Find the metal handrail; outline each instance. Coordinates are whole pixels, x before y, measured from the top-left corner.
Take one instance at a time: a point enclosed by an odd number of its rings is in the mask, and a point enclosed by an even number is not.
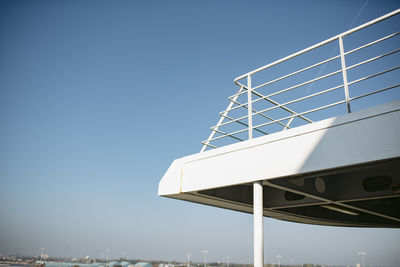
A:
[[[391,34],[379,39],[372,42],[371,42],[359,47],[344,53],[344,55],[347,55],[357,51],[365,48],[375,44],[391,38],[397,36],[400,32],[396,32],[396,33]]]
[[[265,86],[273,83],[284,79],[295,75],[311,69],[316,67],[327,63],[335,59],[341,58],[340,57],[340,55],[333,57],[317,63],[299,70],[289,74],[283,76],[273,80],[257,86],[252,88],[254,90]]]
[[[340,37],[344,37],[350,34],[358,31],[372,25],[396,15],[400,13],[400,9],[397,9],[387,14],[354,28],[330,38],[317,44],[313,45],[298,52],[292,54],[284,58],[280,59],[249,72],[238,77],[234,79],[235,84],[237,82],[236,81],[240,80],[250,75],[252,75],[261,71],[288,60],[315,49],[329,43],[334,41],[340,38]]]
[[[250,140],[253,136],[253,130],[265,135],[270,133],[259,128],[274,124],[282,128],[281,130],[292,128],[291,125],[295,118],[299,118],[306,123],[311,123],[314,121],[305,115],[342,104],[347,105],[347,112],[351,112],[350,102],[361,98],[399,87],[400,84],[390,85],[378,90],[372,91],[356,96],[350,97],[350,86],[399,69],[400,65],[395,66],[348,82],[347,72],[363,65],[368,64],[400,52],[400,48],[374,56],[359,62],[354,63],[350,66],[346,66],[346,56],[398,36],[400,32],[395,32],[345,52],[344,49],[344,37],[382,21],[399,14],[400,8],[385,15],[314,45],[300,51],[244,74],[234,79],[234,84],[240,87],[237,93],[228,97],[230,102],[226,110],[219,112],[220,119],[216,125],[211,127],[211,133],[208,139],[201,142],[203,145],[201,152],[205,151],[207,147],[216,148],[217,146],[209,143],[227,137],[240,141],[244,140],[243,137],[235,136],[247,132]],[[325,59],[316,63],[303,67],[292,72],[252,87],[252,75],[267,70],[272,67],[335,41],[339,41],[339,54]],[[341,87],[344,91],[344,99],[308,110],[299,112],[287,106],[340,89]],[[294,99],[289,99],[280,104],[275,98],[279,95],[294,90],[298,91],[302,87],[309,85],[308,91],[314,83],[319,82],[331,77],[330,80],[335,79],[340,72],[342,77],[341,82],[326,89],[321,89],[316,92],[302,96],[298,96]],[[275,89],[265,95],[261,91],[270,90],[274,88],[274,84],[290,77],[302,74],[303,76],[305,72],[319,66],[323,66],[316,77],[296,84],[287,86],[282,89],[277,90]],[[340,60],[340,69],[321,75],[320,74],[325,65],[336,60]],[[246,127],[246,128],[228,132],[220,129],[234,123]],[[247,110],[245,115],[236,117],[232,116],[227,116],[229,112],[241,109]],[[253,105],[263,100],[270,106],[257,111]],[[276,109],[280,110],[280,114],[288,114],[275,119],[274,115],[266,114]],[[256,124],[252,121],[256,116],[269,121]],[[240,97],[247,96],[246,102],[240,101]],[[247,85],[239,82],[247,77]],[[247,119],[247,123],[242,121]]]
[[[300,73],[313,68],[329,62],[340,57],[340,55],[332,57],[301,69],[294,72],[280,77],[252,88],[254,90],[284,79]],[[400,32],[398,32],[389,35],[377,40],[344,53],[346,55],[350,54],[365,48],[393,37],[397,36]],[[350,69],[369,62],[382,57],[387,56],[391,54],[399,51],[399,48],[389,53],[369,59],[369,61],[364,61],[346,68],[346,71]],[[231,111],[247,105],[247,103],[243,103],[243,104],[235,106],[230,109],[223,111],[218,114],[221,114],[227,111]],[[245,90],[241,92],[233,95],[227,98],[230,100],[234,97],[246,93]],[[267,96],[270,97],[279,93],[279,92],[271,94]],[[296,85],[298,86],[288,89],[288,90],[296,88],[302,85]],[[316,81],[317,80],[312,80],[308,82]],[[336,74],[335,72],[331,75]],[[282,92],[284,91],[279,91]],[[259,100],[254,100],[257,101]]]
[[[343,85],[339,85],[319,92],[289,101],[257,112],[254,112],[253,115],[264,112],[269,111],[274,109],[310,98],[319,95],[338,89],[343,87]],[[275,123],[279,123],[283,120],[289,119],[293,117],[301,116],[307,114],[324,109],[340,104],[345,103],[345,100],[337,102],[314,109],[282,118],[277,120],[273,120],[267,123],[264,123],[259,125],[253,126],[253,129],[257,129],[257,128]],[[398,67],[391,68],[384,71],[367,76],[360,78],[349,83],[349,85],[353,84],[375,77],[383,74],[389,72],[396,70],[400,68],[400,66],[396,66]],[[381,89],[359,96],[351,98],[351,100],[357,99],[377,93],[398,87],[400,84],[396,84],[398,85],[391,86]],[[229,118],[231,121],[218,125],[221,126],[226,125],[244,119],[248,117],[247,114],[246,116],[240,117],[236,119]],[[228,134],[224,133],[224,135],[217,138],[212,138],[208,140],[217,140],[225,136],[229,136],[246,131],[246,129],[241,129],[243,130],[238,131]],[[212,131],[213,130],[220,132],[214,128],[216,127],[211,127]],[[247,126],[246,124],[243,125]]]

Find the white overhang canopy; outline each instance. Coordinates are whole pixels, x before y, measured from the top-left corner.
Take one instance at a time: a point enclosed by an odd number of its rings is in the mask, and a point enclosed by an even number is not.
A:
[[[400,227],[400,100],[357,112],[298,127],[294,129],[249,140],[181,158],[174,161],[160,182],[158,194],[163,196],[195,202],[218,207],[253,213],[253,195],[252,182],[261,180],[263,185],[263,212],[264,216],[290,221],[325,225],[377,227]]]
[[[158,195],[255,214],[255,266],[262,266],[262,242],[256,238],[262,235],[262,216],[303,223],[339,226],[374,227],[400,227],[400,65],[399,9],[383,16],[236,78],[234,82],[238,87],[237,93],[229,97],[229,104],[226,110],[219,113],[221,119],[211,129],[211,135],[203,144],[201,152],[174,160],[160,182]],[[334,57],[329,51],[338,52]]]

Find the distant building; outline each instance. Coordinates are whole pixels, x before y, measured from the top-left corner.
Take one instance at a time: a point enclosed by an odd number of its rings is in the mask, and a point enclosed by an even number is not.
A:
[[[120,262],[121,267],[129,267],[129,266],[133,267],[134,266],[131,262],[125,261],[121,261],[123,262]]]
[[[108,263],[108,267],[122,267],[121,263],[114,261],[112,261]]]
[[[152,267],[154,266],[150,263],[146,262],[139,262],[134,265],[136,267]]]

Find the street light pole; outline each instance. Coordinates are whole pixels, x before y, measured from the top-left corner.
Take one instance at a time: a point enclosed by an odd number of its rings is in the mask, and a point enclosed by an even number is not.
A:
[[[202,251],[202,252],[204,255],[204,267],[208,267],[206,265],[206,254],[210,253],[209,252],[209,251],[205,249],[205,250]]]
[[[40,260],[43,261],[44,253],[43,255],[44,248],[40,248],[41,251]]]
[[[363,250],[362,250],[357,254],[361,255],[362,261],[362,263],[363,267],[365,267],[365,256],[367,253]]]
[[[192,254],[190,253],[188,253],[187,256],[188,262],[187,263],[187,267],[190,267],[190,258]]]
[[[106,257],[107,257],[106,262],[106,266],[108,267],[109,255],[110,249],[106,249],[106,254],[107,252]]]
[[[280,261],[282,257],[281,255],[276,255],[276,257],[278,260],[278,267],[280,267]]]

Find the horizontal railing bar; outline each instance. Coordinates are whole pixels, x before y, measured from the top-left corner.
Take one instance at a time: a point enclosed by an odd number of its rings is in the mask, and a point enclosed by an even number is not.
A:
[[[300,55],[310,51],[324,45],[334,41],[338,39],[339,37],[340,36],[335,36],[333,37],[328,39],[320,43],[314,45],[302,50],[283,58],[275,61],[271,63],[252,71],[242,75],[234,79],[234,83],[250,75],[252,75],[259,72],[276,65],[286,61],[294,58]]]
[[[318,108],[295,114],[273,121],[253,126],[254,131],[255,130],[260,127],[261,127],[281,121],[306,114],[314,112],[334,106],[340,104],[345,103],[345,99],[341,101],[337,102],[323,106]],[[388,87],[372,92],[359,96],[351,98],[350,97],[350,101],[354,100],[374,94],[400,86],[400,84],[399,84],[392,86]],[[302,98],[309,98],[314,96],[320,94],[337,89],[344,86],[340,85],[332,88],[330,88],[321,92],[316,93]],[[285,105],[300,101],[300,99],[295,99],[295,100],[284,103]],[[400,65],[399,67],[391,69],[384,72],[387,72],[394,69],[400,68]],[[259,111],[260,112],[264,112],[268,110],[267,108],[267,110]],[[246,130],[245,128],[242,132]],[[278,108],[276,107],[271,107],[274,108]]]
[[[264,97],[267,98],[268,98],[275,95],[292,90],[299,87],[312,83],[325,78],[341,73],[342,70],[338,70],[327,74],[302,83],[297,85],[292,86],[288,88],[281,90],[277,92],[272,93]],[[251,102],[253,103],[257,102],[261,100],[262,100],[263,97],[258,98],[260,99],[256,99]]]
[[[396,53],[400,51],[400,49],[395,49],[397,50],[394,50],[385,54],[380,55],[369,59],[355,64],[350,66],[346,68],[346,70],[350,70],[351,69],[359,66],[376,60],[390,55]]]
[[[240,108],[245,108],[246,105],[247,107],[247,102],[240,105],[236,106],[235,106],[228,110],[228,111],[232,111]],[[219,112],[220,116],[222,112]]]
[[[328,89],[322,91],[309,95],[299,98],[283,103],[282,105],[289,105],[306,99],[319,95],[335,90],[336,90],[343,87],[343,85],[339,85],[339,86],[332,87]],[[260,111],[258,112],[266,112],[277,108],[280,106],[274,106]]]
[[[238,101],[236,104],[235,102],[236,106],[234,106],[228,110],[227,110],[228,112],[234,110],[238,109],[242,107],[247,109],[246,106],[247,106],[247,102],[245,103],[240,104]],[[220,113],[219,111],[219,115],[220,115],[225,111],[221,111]],[[229,101],[236,102],[232,100],[231,100]],[[237,104],[238,102],[239,104]]]
[[[257,86],[252,88],[254,90],[255,90],[261,87],[271,84],[275,82],[302,72],[313,68],[318,66],[329,62],[335,59],[341,58],[340,57],[340,55],[336,55],[338,56],[333,57],[315,64],[304,68],[294,72],[278,78],[263,84]]]
[[[289,119],[314,112],[341,104],[345,103],[347,101],[344,100],[333,103],[317,108],[296,114],[291,115],[277,120],[265,123],[253,126],[254,131],[258,128],[281,121]],[[395,88],[400,86],[400,84],[396,84],[398,85],[391,86],[378,90],[361,95],[356,97],[350,98],[350,102],[351,101],[368,96],[374,94],[388,90]],[[244,129],[239,131],[229,133],[230,135],[235,134],[246,131],[248,129]],[[210,141],[219,139],[226,136],[220,136],[210,140]],[[336,88],[335,89],[337,89],[344,86],[342,85]],[[324,91],[330,90],[334,89],[333,88],[331,88]]]
[[[232,135],[247,131],[248,131],[247,127],[246,129],[239,130],[234,132],[228,133]],[[212,141],[213,141],[226,137],[226,135],[222,135],[220,136],[214,137],[211,139],[209,140]]]
[[[396,32],[396,33],[391,34],[382,38],[376,40],[372,42],[371,42],[359,47],[344,53],[344,55],[347,55],[370,46],[383,41],[390,38],[397,36],[400,32]]]
[[[266,115],[261,112],[255,111],[257,110],[252,109],[252,115],[256,115],[254,114],[261,116],[270,120],[274,121],[275,119]],[[247,103],[243,103],[246,105],[245,108],[248,109],[248,107]],[[283,126],[287,126],[285,124],[279,123]],[[240,104],[239,102],[235,101],[235,103]],[[246,126],[248,126],[247,124]]]
[[[253,100],[252,103],[258,102],[259,101],[270,97],[281,93],[289,91],[294,89],[322,79],[341,73],[341,70],[336,70],[338,71],[332,72],[327,74],[313,79],[297,85],[292,86],[288,88],[286,88],[277,92],[275,92],[266,96],[260,96],[258,95],[260,98]],[[239,108],[243,106],[234,106],[236,107],[232,107],[229,111],[238,109]],[[255,89],[259,88],[260,87],[255,87],[254,89],[253,87],[252,93],[256,94],[255,93]],[[244,87],[246,90],[247,88],[243,85],[241,83],[241,87]],[[341,56],[337,56],[333,58],[337,58]],[[243,93],[246,91],[242,92]]]
[[[230,121],[222,123],[219,125],[218,125],[213,126],[209,129],[214,130],[214,128],[215,128],[226,125],[231,124],[231,123],[240,121],[240,120],[248,118],[248,114],[241,117],[234,119],[233,119]],[[247,103],[243,103],[245,104],[240,104],[240,106],[236,106],[226,110],[227,112],[233,110],[234,110],[240,107],[243,107],[247,109]],[[241,88],[245,88],[246,90],[248,89],[244,86],[241,86]],[[236,101],[231,100],[230,101],[234,103]],[[221,112],[220,111],[220,116],[222,116]]]
[[[278,103],[274,106],[267,109],[263,110],[253,113],[253,115],[258,115],[259,113],[268,111],[277,108],[281,107],[282,109],[282,105],[286,105],[290,104],[321,94],[337,89],[343,87],[343,85],[340,85],[311,95],[290,101],[283,104]],[[258,129],[255,127],[260,127],[268,125],[274,123],[278,123],[283,120],[287,119],[293,116],[299,117],[305,114],[306,114],[320,110],[331,106],[333,105],[329,105],[322,107],[319,109],[312,110],[308,112],[298,113],[292,113],[293,115],[266,123],[255,126],[253,126],[253,129]],[[350,85],[369,79],[383,74],[400,68],[400,66],[395,67],[372,75],[366,76],[357,80],[347,83]],[[235,119],[231,121],[220,124],[219,127],[230,123],[240,121],[238,120],[244,119],[248,117],[246,114],[245,116]],[[214,129],[212,126],[211,129],[213,130],[218,127],[214,126]],[[342,102],[337,102],[337,104],[344,103]],[[242,132],[246,130],[246,129],[239,131]],[[253,91],[253,93],[259,93],[254,91]],[[209,141],[213,140],[215,139],[209,139],[211,140]]]
[[[245,123],[240,121],[235,121],[238,123],[246,127],[248,127],[248,124]],[[257,129],[254,129],[257,131],[266,135],[267,135],[269,134],[261,130]],[[226,115],[221,115],[230,120],[234,120],[234,118],[232,118]]]
[[[275,105],[279,105],[280,108],[284,109],[284,110],[293,114],[297,114],[298,113],[292,110],[291,109],[279,104],[279,103],[269,98],[264,98],[265,97],[261,94],[255,91],[252,91],[252,93],[257,95],[257,96],[261,97],[267,101]],[[298,116],[301,118],[306,121],[311,123],[312,121],[309,119],[303,116]]]
[[[247,93],[247,91],[241,91],[243,92],[239,92],[235,94],[228,97],[229,100],[232,100],[230,99],[236,97],[245,93]],[[247,89],[247,87],[242,85],[239,86],[242,87],[243,87]]]
[[[246,90],[247,88],[247,86],[242,84],[238,82],[238,85],[245,88]]]
[[[353,97],[349,99],[350,101],[359,99],[360,98],[361,98],[371,95],[381,92],[395,88],[400,86],[400,84],[398,84],[384,88],[371,92],[364,94],[359,96]]]
[[[241,88],[242,88],[246,89],[246,91],[240,92],[228,97],[228,98],[230,101],[234,98],[237,99],[239,95],[246,93],[247,93],[247,88],[248,87],[239,83]],[[229,110],[230,111],[235,110],[239,108],[244,106],[246,104],[241,104],[243,105],[231,107]]]
[[[217,148],[218,147],[210,144],[208,143],[212,140],[206,140],[201,142],[204,146],[208,146],[213,148]]]
[[[399,66],[389,69],[386,70],[372,75],[361,77],[363,78],[358,79],[348,83],[348,85],[350,85],[366,80],[383,74],[388,72],[393,71],[400,68],[400,66]]]
[[[275,61],[266,65],[244,74],[234,79],[235,84],[238,80],[240,80],[250,75],[252,75],[261,71],[288,60],[296,57],[307,52],[315,49],[336,40],[340,37],[344,37],[355,32],[384,20],[385,20],[393,16],[398,14],[400,12],[400,8],[378,18],[363,24],[359,26],[337,35],[319,43],[311,46],[281,59]]]
[[[289,116],[279,119],[279,121],[285,120],[291,118],[293,116],[297,116],[295,117],[302,115],[310,113],[324,109],[333,106],[347,102],[345,100],[341,100],[343,101],[335,102],[335,103],[324,106],[314,109],[299,113],[296,115]],[[252,129],[262,127],[273,123],[269,122],[268,122],[266,123],[260,124],[252,127],[254,128]]]
[[[269,97],[288,91],[307,84],[311,83],[330,76],[337,74],[341,72],[341,69],[337,71],[333,72],[309,81],[290,87],[274,93],[270,94],[264,97]],[[400,51],[400,49],[397,49],[385,54],[369,59],[359,63],[353,65],[346,68],[346,70],[348,70],[367,63],[384,57]],[[263,99],[263,97],[258,98],[260,99],[256,99],[252,101],[254,103],[259,101]],[[384,73],[386,72],[381,72],[383,73],[376,74],[379,75]],[[371,76],[370,78],[374,77],[375,76]],[[353,83],[349,83],[349,85],[351,84]]]
[[[340,57],[340,55],[333,57],[324,61],[320,62],[291,74],[286,75],[271,81],[255,87],[252,89],[254,90],[277,81],[293,75],[319,65],[323,64]],[[336,73],[330,73],[331,75],[327,74],[326,77],[322,76],[304,83],[287,88],[278,92],[276,92],[267,96],[268,97],[291,90],[296,88],[319,80],[339,73],[341,71],[340,70]],[[397,32],[392,34],[375,41],[352,50],[345,53],[345,54],[349,54],[358,50],[374,44],[393,37],[399,34],[400,32]],[[361,65],[377,59],[382,58],[389,55],[397,52],[400,51],[400,48],[399,50],[395,50],[389,53],[365,61],[346,68],[348,70]],[[234,110],[241,107],[242,106],[236,106],[229,110]],[[262,99],[263,98],[261,98],[254,100],[253,103],[258,101]],[[239,94],[243,94],[247,92],[246,91],[244,91]],[[241,86],[245,86],[243,85],[241,84]]]
[[[230,102],[226,110],[225,109],[225,114],[227,114],[229,109],[233,106],[234,103],[232,102]],[[224,118],[222,116],[217,123],[217,130],[219,126],[218,125],[222,123],[223,123]],[[212,131],[209,136],[208,139],[208,140],[212,138],[213,138],[214,134],[215,136],[215,131]],[[200,152],[204,152],[206,148],[206,146],[203,146]],[[239,87],[241,88],[237,91],[240,92],[243,90],[243,87]]]
[[[217,129],[215,130],[213,130],[225,136],[227,136],[240,141],[244,141],[244,140],[235,136],[234,136],[230,133],[226,133]]]
[[[215,127],[216,128],[230,124],[234,122],[239,122],[240,120],[248,118],[248,115],[244,115],[244,116],[236,118],[237,119],[231,119],[231,121],[225,122],[218,125],[216,125],[209,128],[214,131]],[[263,115],[267,118],[271,120],[275,120],[272,118],[268,118],[264,113]],[[247,103],[244,104],[246,109],[247,109]],[[259,115],[260,115],[259,112],[255,112]],[[220,116],[224,116],[225,117],[224,115],[220,114]],[[283,108],[280,106],[279,106],[279,107]],[[229,109],[232,110],[234,109]],[[289,110],[288,112],[290,112]],[[248,126],[247,124],[246,126]],[[284,126],[283,124],[282,126]]]
[[[315,79],[293,86],[277,92],[271,94],[266,96],[266,97],[270,97],[296,88],[319,80],[339,73],[341,70],[336,71],[338,72],[333,72],[324,76],[321,76]],[[346,68],[346,70],[348,70],[367,63],[392,54],[400,51],[400,49],[397,49],[385,54],[364,61],[353,65]],[[387,39],[396,35],[400,33],[395,33],[380,39],[380,41]],[[244,103],[246,104],[242,104],[242,106],[236,106],[230,109],[230,110],[234,110],[248,104]],[[264,98],[263,97],[258,98],[260,99],[255,99],[252,103],[257,102]],[[337,56],[327,60],[331,60],[340,57],[338,56]],[[256,89],[260,87],[260,86],[253,88]],[[240,93],[244,93],[247,91],[244,91]],[[348,85],[355,83],[353,82]],[[373,42],[371,43],[375,43],[377,42]],[[348,53],[352,51],[347,52]],[[374,76],[370,77],[371,78]],[[260,111],[263,112],[265,111]]]
[[[240,117],[227,122],[222,123],[218,126],[221,127],[219,126],[224,126],[232,123],[235,122],[239,121],[248,117],[248,115],[246,115],[241,117]],[[211,130],[215,130],[213,129],[217,127],[217,126],[218,125],[210,127]]]

